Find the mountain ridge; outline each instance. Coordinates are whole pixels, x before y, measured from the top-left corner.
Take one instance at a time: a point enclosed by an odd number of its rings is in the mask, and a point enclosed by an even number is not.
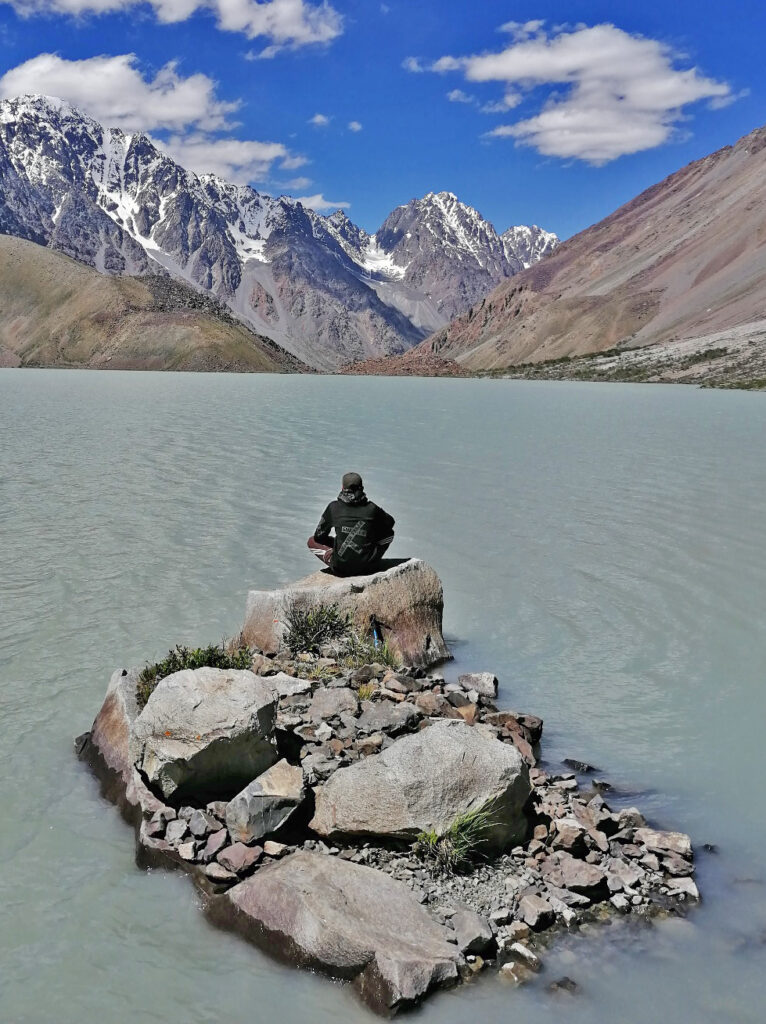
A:
[[[710,335],[764,319],[766,313],[766,128],[762,126],[730,145],[686,166],[647,189],[601,221],[561,244],[545,259],[499,285],[464,314],[423,342],[418,351],[458,361],[464,368],[481,371],[579,357],[606,350],[672,345],[674,341]]]
[[[192,175],[163,153],[148,135],[106,128],[61,100],[43,97],[22,97],[0,103],[0,230],[61,251],[107,274],[169,275],[216,297],[247,325],[318,368],[330,369],[361,358],[406,351],[467,307],[499,281],[522,270],[525,260],[537,259],[537,250],[527,244],[528,227],[510,228],[503,239],[481,215],[449,193],[432,193],[396,208],[373,236],[356,226],[340,211],[325,218],[289,197],[274,198],[213,175]],[[517,256],[513,247],[517,236],[524,252]],[[550,249],[556,237],[545,233]]]

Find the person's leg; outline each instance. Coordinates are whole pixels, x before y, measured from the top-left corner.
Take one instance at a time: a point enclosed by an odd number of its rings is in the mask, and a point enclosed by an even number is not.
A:
[[[307,543],[308,548],[326,565],[330,565],[333,549],[332,545],[321,544],[315,540],[314,536],[311,536]]]

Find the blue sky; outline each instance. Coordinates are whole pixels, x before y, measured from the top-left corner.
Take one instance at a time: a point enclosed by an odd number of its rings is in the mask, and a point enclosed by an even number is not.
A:
[[[374,231],[392,208],[429,191],[450,190],[503,230],[512,223],[537,223],[566,237],[602,217],[673,170],[734,140],[764,123],[766,5],[757,0],[713,4],[698,0],[558,3],[451,0],[150,0],[0,0],[0,96],[35,90],[63,96],[107,124],[147,132],[194,171],[213,170],[268,192],[301,196],[324,213],[341,202],[354,222]]]

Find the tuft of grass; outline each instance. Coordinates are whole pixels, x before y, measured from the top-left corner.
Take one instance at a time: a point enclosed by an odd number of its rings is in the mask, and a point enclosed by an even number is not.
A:
[[[291,654],[309,653],[318,654],[323,645],[332,642],[345,640],[351,633],[349,616],[342,614],[336,605],[319,604],[298,606],[297,602],[293,601],[288,604],[285,614],[285,631],[283,635],[283,642]]]
[[[397,655],[393,652],[386,640],[376,646],[372,636],[364,636],[352,630],[337,657],[340,662],[345,668],[357,668],[371,664],[378,663],[394,669],[400,667],[401,662]]]
[[[418,835],[414,848],[416,854],[426,861],[435,873],[451,874],[467,868],[481,856],[481,848],[486,838],[487,831],[494,824],[490,808],[480,808],[457,816],[446,831],[440,835],[434,831],[422,832]]]
[[[367,682],[365,683],[361,683],[358,688],[358,697],[360,701],[369,700],[372,696],[377,688],[375,682]]]
[[[167,656],[162,661],[146,665],[139,675],[136,693],[138,705],[142,710],[160,680],[180,670],[206,667],[244,669],[251,669],[253,656],[249,648],[242,646],[227,649],[225,639],[220,644],[194,649],[179,645],[169,651]]]

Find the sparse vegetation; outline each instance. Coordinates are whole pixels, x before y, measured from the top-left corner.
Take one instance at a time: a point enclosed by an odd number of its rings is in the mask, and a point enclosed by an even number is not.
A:
[[[383,641],[376,646],[371,636],[363,636],[352,629],[342,649],[338,654],[338,660],[345,668],[356,668],[369,664],[378,663],[390,668],[399,668],[400,660],[391,649],[387,641]]]
[[[376,689],[376,684],[373,682],[367,682],[365,683],[361,683],[358,688],[358,697],[360,701],[370,700]]]
[[[486,832],[494,824],[489,808],[481,808],[473,811],[466,812],[456,817],[445,833],[440,835],[434,831],[420,833],[414,846],[415,853],[422,858],[435,873],[454,873],[465,869],[481,856],[481,848],[486,838]]]
[[[323,646],[334,641],[344,641],[351,638],[351,624],[348,616],[341,613],[336,605],[319,604],[315,605],[299,605],[295,600],[288,605],[285,615],[285,630],[282,641],[291,654],[307,653],[318,654]]]
[[[151,694],[162,679],[178,671],[206,667],[242,669],[251,669],[253,653],[247,647],[241,646],[227,649],[225,639],[218,645],[210,645],[204,648],[190,648],[179,645],[169,651],[167,657],[156,663],[146,665],[139,676],[136,692],[137,702],[141,709],[145,706]]]

